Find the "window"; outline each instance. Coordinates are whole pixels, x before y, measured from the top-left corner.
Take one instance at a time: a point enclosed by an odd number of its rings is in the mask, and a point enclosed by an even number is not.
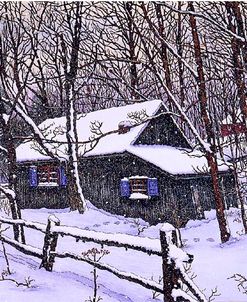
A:
[[[38,173],[38,186],[58,186],[59,184],[59,174],[58,167],[53,165],[46,165],[42,166],[38,166],[37,175]]]
[[[65,169],[63,166],[59,166],[52,164],[49,164],[45,165],[33,166],[29,167],[29,186],[32,187],[47,187],[66,186],[67,184],[67,179],[65,171]]]
[[[141,177],[135,176],[137,177],[130,177],[129,179],[130,189],[131,193],[140,193],[147,194],[147,183],[148,177]]]
[[[132,176],[128,178],[126,177],[121,180],[120,187],[121,196],[123,197],[127,197],[131,199],[148,199],[152,197],[158,196],[158,183],[157,178],[149,178],[146,176]]]

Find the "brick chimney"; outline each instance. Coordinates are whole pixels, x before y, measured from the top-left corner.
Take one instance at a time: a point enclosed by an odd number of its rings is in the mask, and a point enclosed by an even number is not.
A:
[[[130,121],[121,121],[118,125],[118,134],[123,134],[129,132],[132,125],[131,125]]]

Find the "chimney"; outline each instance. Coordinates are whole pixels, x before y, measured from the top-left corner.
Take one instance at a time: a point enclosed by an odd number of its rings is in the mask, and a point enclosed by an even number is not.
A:
[[[123,134],[129,132],[132,125],[131,125],[130,121],[121,121],[118,125],[118,134]]]

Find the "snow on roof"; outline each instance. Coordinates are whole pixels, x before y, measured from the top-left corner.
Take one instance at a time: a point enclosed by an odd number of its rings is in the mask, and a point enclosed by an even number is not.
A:
[[[133,123],[133,121],[128,114],[144,110],[148,116],[153,116],[159,109],[163,102],[159,100],[153,100],[119,107],[112,107],[112,108],[95,111],[87,114],[82,114],[78,115],[77,127],[78,131],[78,138],[79,142],[88,141],[93,134],[97,137],[97,133],[94,134],[92,128],[101,124],[100,131],[103,133],[118,129],[119,123],[128,121]],[[147,123],[131,128],[129,132],[122,134],[114,133],[101,138],[96,146],[90,151],[90,144],[85,144],[79,148],[79,152],[83,155],[86,147],[87,155],[96,155],[118,153],[125,151],[128,146],[135,141],[144,128],[146,127]],[[39,128],[45,133],[46,137],[50,139],[53,138],[58,141],[66,142],[66,138],[65,134],[66,128],[66,121],[65,117],[59,117],[61,118],[48,119],[39,125]],[[50,159],[50,157],[40,153],[40,149],[35,141],[30,141],[20,145],[17,149],[17,160],[19,161],[45,160]],[[53,142],[52,148],[61,158],[66,157],[66,144],[54,144]],[[54,138],[54,131],[56,135]],[[98,131],[99,129],[94,130]]]
[[[200,151],[194,151],[183,149],[179,149],[174,147],[158,145],[140,145],[136,146],[130,146],[127,151],[151,163],[165,171],[171,174],[177,175],[178,174],[195,174],[201,172],[205,173],[210,171],[209,170],[206,159]],[[230,168],[222,162],[218,160],[219,166],[219,171],[225,171]]]
[[[100,139],[96,146],[90,151],[89,144],[85,144],[79,148],[81,155],[88,156],[96,156],[117,153],[121,153],[127,151],[155,165],[165,171],[172,174],[195,174],[200,171],[204,172],[209,171],[206,160],[199,151],[194,152],[188,156],[188,152],[170,146],[152,145],[133,145],[133,143],[146,126],[147,123],[131,128],[129,132],[123,134],[113,133]],[[90,127],[96,124],[102,124],[100,128],[103,134],[113,130],[117,130],[120,122],[130,120],[128,113],[145,110],[148,116],[152,116],[156,114],[163,102],[159,100],[154,100],[120,107],[116,107],[95,111],[84,115],[80,115],[77,124],[79,142],[88,141],[93,133]],[[50,119],[45,121],[39,126],[49,139],[55,138],[58,141],[66,142],[65,130],[66,120],[64,116],[60,118]],[[20,145],[17,149],[17,159],[19,162],[26,161],[47,160],[51,157],[41,153],[37,144],[33,140]],[[66,158],[66,144],[56,144],[52,143],[52,149],[62,158]],[[219,171],[227,170],[228,166],[219,166]],[[85,147],[87,151],[84,155]]]

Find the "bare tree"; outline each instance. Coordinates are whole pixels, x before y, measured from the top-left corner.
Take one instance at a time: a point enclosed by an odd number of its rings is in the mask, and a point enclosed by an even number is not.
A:
[[[203,67],[203,63],[202,59],[200,42],[197,27],[196,21],[195,17],[191,13],[190,18],[190,22],[193,39],[195,60],[196,62],[198,74],[198,97],[200,104],[200,108],[202,119],[204,124],[205,130],[207,137],[207,141],[210,145],[210,150],[206,150],[205,155],[207,159],[210,170],[212,181],[216,207],[216,214],[218,221],[220,230],[221,240],[223,243],[229,240],[230,236],[224,212],[225,207],[223,198],[219,183],[218,170],[215,139],[213,127],[210,118],[208,114],[208,104],[206,91],[205,78]],[[195,11],[193,3],[189,1],[188,6],[191,12]]]

